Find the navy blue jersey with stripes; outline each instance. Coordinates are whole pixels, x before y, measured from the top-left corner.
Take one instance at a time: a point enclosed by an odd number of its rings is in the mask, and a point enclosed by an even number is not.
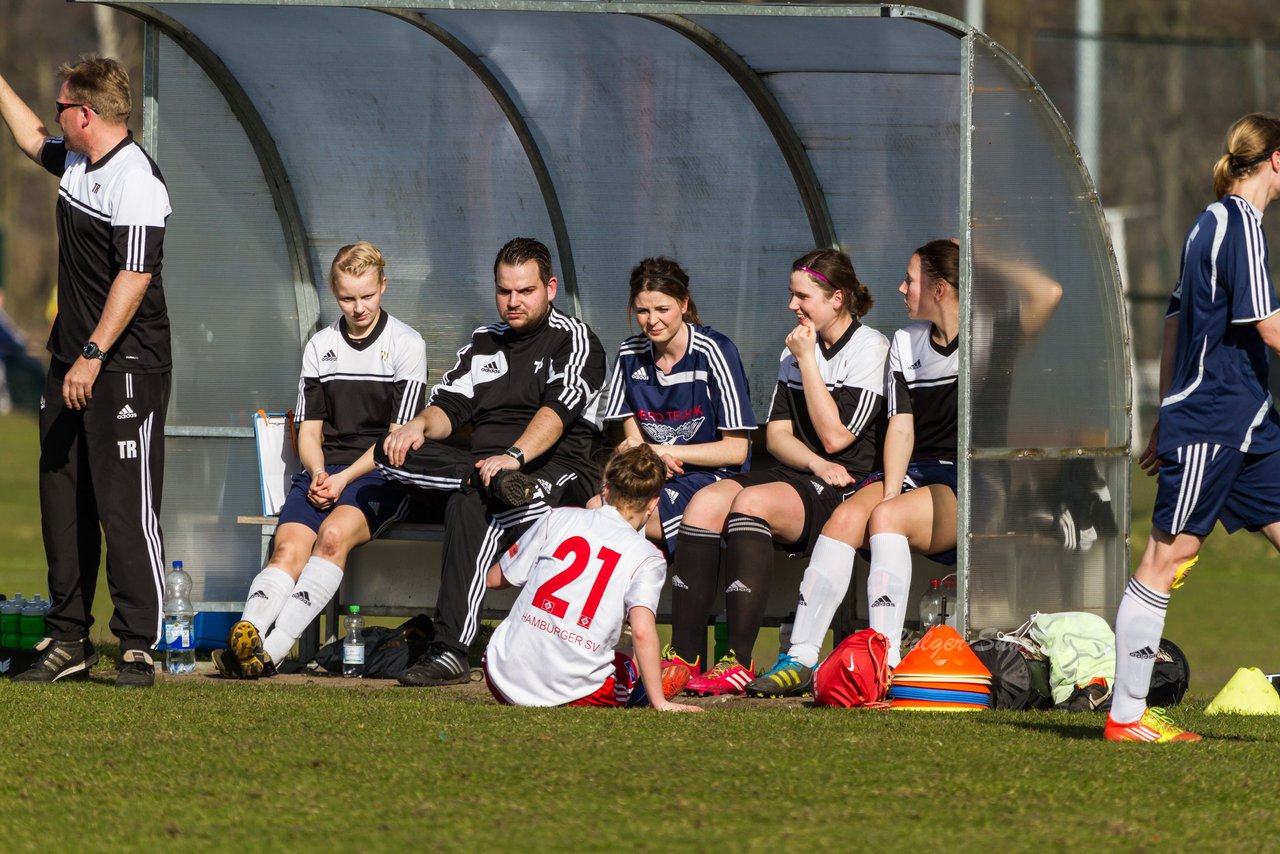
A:
[[[668,373],[656,367],[651,341],[643,334],[628,337],[619,348],[610,382],[604,420],[618,420],[634,416],[647,440],[652,443],[674,445],[703,444],[719,440],[721,431],[754,429],[758,426],[751,406],[748,384],[737,348],[729,338],[709,327],[685,323],[689,336],[686,352]],[[728,475],[736,474],[749,468],[749,455],[747,462],[737,466],[724,466],[713,469]],[[686,464],[685,471],[710,468]]]
[[[54,357],[67,364],[76,361],[100,320],[113,282],[120,271],[151,274],[150,283],[132,320],[109,351],[102,370],[138,373],[162,373],[171,370],[170,329],[162,282],[163,237],[170,210],[168,192],[158,168],[131,135],[92,165],[84,155],[68,151],[62,138],[48,138],[41,152],[41,164],[60,179],[56,215],[59,245],[57,312],[47,347]]]
[[[1229,195],[1210,205],[1197,219],[1185,241],[1180,279],[1171,299],[1169,313],[1178,317],[1177,347],[1171,384],[1160,410],[1158,453],[1163,458],[1182,446],[1206,442],[1260,455],[1280,449],[1280,418],[1273,407],[1268,387],[1268,350],[1255,325],[1277,311],[1276,300],[1268,269],[1266,242],[1261,226],[1262,213],[1241,197]]]
[[[383,310],[373,330],[363,339],[350,339],[341,318],[313,335],[304,349],[298,399],[294,415],[296,421],[323,420],[323,449],[325,465],[351,465],[386,433],[390,424],[403,424],[422,410],[427,373],[425,344],[420,334]]]
[[[790,421],[795,436],[816,454],[844,466],[856,479],[861,479],[880,466],[881,436],[884,378],[888,342],[884,335],[854,319],[849,328],[830,348],[825,347],[820,336],[815,336],[815,356],[818,368],[828,391],[834,398],[842,423],[857,438],[845,448],[833,454],[826,451],[809,414],[801,372],[795,357],[785,347],[781,355],[777,382],[768,417],[768,421]]]
[[[945,346],[938,345],[932,338],[932,322],[918,321],[896,331],[891,341],[886,389],[888,415],[909,414],[913,416],[914,438],[911,461],[956,461],[957,454],[958,337]]]

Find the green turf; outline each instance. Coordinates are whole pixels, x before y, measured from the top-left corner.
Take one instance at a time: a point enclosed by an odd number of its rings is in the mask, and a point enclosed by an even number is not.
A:
[[[1207,718],[1184,707],[1180,716],[1217,739],[1198,745],[1111,745],[1097,739],[1101,716],[1048,713],[945,714],[818,710],[768,704],[682,717],[639,711],[508,709],[441,691],[231,684],[195,679],[130,694],[104,684],[0,685],[7,748],[0,758],[0,835],[6,850],[131,850],[173,845],[191,849],[311,850],[349,845],[365,850],[606,849],[902,850],[924,846],[969,850],[1096,847],[1130,850],[1266,847],[1276,830],[1274,804],[1280,773],[1274,758],[1280,736],[1269,720]],[[53,837],[42,828],[58,820]]]

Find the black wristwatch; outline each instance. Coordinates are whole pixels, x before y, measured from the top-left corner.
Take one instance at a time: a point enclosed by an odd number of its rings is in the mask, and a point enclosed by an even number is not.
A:
[[[105,362],[107,355],[96,343],[90,341],[81,349],[81,355],[87,359],[97,359]]]
[[[506,450],[505,454],[513,458],[522,466],[525,462],[525,457],[523,451],[517,446],[513,445]]]

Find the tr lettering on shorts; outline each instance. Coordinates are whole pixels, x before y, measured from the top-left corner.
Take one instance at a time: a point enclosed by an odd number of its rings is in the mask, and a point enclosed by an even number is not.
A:
[[[119,452],[119,459],[132,459],[138,457],[138,444],[136,440],[119,440],[117,444]]]

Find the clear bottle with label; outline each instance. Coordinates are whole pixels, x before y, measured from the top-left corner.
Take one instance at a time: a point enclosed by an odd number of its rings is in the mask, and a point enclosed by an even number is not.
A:
[[[922,631],[926,631],[940,624],[942,603],[941,583],[939,579],[932,579],[926,592],[922,595],[919,605],[919,614]]]
[[[163,609],[165,649],[165,669],[169,674],[193,673],[195,664],[194,641],[194,610],[190,598],[192,586],[191,576],[183,570],[183,561],[173,561],[173,568],[166,579]]]
[[[942,601],[942,612],[945,624],[952,627],[957,626],[959,607],[956,578],[953,573],[941,579],[940,590]]]
[[[796,614],[792,612],[780,623],[778,632],[779,642],[779,655],[783,654],[788,652],[791,646],[791,635],[793,630]]]
[[[343,676],[351,678],[362,676],[364,670],[365,650],[363,635],[364,629],[364,621],[358,605],[350,605],[347,614],[343,619],[344,628],[343,649]]]

